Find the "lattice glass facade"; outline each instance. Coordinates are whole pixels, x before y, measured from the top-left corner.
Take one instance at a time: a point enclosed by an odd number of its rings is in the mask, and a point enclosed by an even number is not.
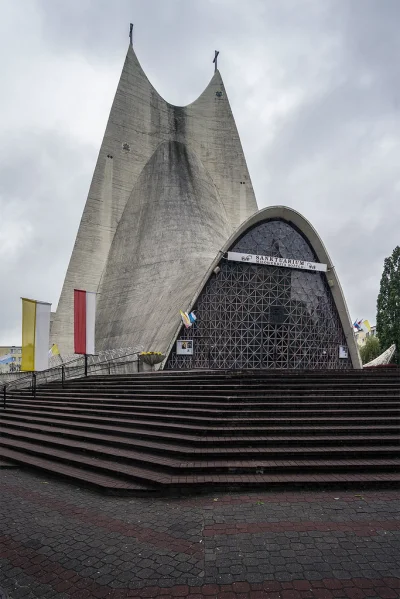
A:
[[[352,368],[351,358],[339,358],[339,346],[346,346],[346,339],[325,273],[230,261],[223,257],[220,263],[220,272],[212,275],[202,291],[194,308],[197,316],[197,324],[187,330],[182,326],[178,339],[193,339],[194,356],[178,356],[174,347],[166,363],[166,369],[195,368],[254,368],[333,369]],[[229,251],[320,262],[306,239],[292,224],[280,219],[263,222],[246,231],[240,239],[235,242]]]

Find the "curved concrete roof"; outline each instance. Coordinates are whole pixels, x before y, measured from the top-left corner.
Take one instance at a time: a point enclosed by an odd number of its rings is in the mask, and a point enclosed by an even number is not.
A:
[[[246,230],[263,221],[276,218],[280,218],[294,224],[308,240],[315,252],[320,262],[327,265],[328,269],[326,275],[339,314],[354,369],[361,369],[362,365],[352,325],[344,295],[332,261],[319,235],[311,223],[298,212],[288,207],[282,206],[272,206],[260,210],[241,224],[220,249],[198,287],[190,302],[183,310],[188,311],[192,310],[200,294],[222,257],[234,244]],[[181,330],[181,320],[176,317],[177,326],[166,353],[167,358]]]
[[[62,353],[71,353],[73,349],[73,288],[79,288],[97,292],[103,271],[106,265],[115,233],[133,189],[146,165],[160,145],[169,142],[180,142],[196,155],[209,175],[226,212],[228,235],[242,222],[258,209],[239,137],[221,76],[217,70],[204,91],[194,102],[185,107],[174,106],[168,103],[158,94],[145,75],[131,46],[129,46],[97,161],[92,181],[65,279],[51,333],[52,342],[57,342]]]

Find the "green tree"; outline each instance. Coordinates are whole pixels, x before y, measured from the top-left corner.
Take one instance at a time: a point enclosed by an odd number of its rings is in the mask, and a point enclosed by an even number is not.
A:
[[[392,255],[385,259],[383,272],[380,284],[380,290],[377,302],[377,334],[379,338],[382,351],[388,349],[392,344],[396,344],[395,363],[400,364],[400,246],[397,246],[393,251]]]
[[[379,339],[374,336],[367,338],[365,343],[360,349],[360,354],[363,365],[371,361],[377,357],[382,353]]]

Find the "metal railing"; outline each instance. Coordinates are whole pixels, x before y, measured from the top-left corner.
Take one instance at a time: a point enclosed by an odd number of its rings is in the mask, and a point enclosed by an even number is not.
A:
[[[94,375],[130,374],[139,372],[140,361],[139,356],[141,349],[129,348],[122,348],[117,350],[107,350],[95,355],[83,355],[68,361],[62,361],[57,365],[43,371],[26,374],[13,381],[3,384],[3,408],[6,408],[7,395],[15,391],[22,389],[30,390],[33,396],[36,396],[36,391],[38,386],[60,381],[63,387],[70,380],[83,378]]]

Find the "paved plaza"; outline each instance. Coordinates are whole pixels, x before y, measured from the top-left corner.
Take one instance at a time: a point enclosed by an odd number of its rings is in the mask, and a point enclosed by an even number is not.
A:
[[[1,469],[0,558],[0,596],[15,599],[55,598],[62,599],[157,597],[199,599],[205,597],[223,599],[358,599],[369,598],[396,599],[399,595],[400,518],[399,507],[400,492],[391,490],[308,491],[207,494],[199,497],[169,498],[142,498],[105,496],[34,472],[17,469]]]

